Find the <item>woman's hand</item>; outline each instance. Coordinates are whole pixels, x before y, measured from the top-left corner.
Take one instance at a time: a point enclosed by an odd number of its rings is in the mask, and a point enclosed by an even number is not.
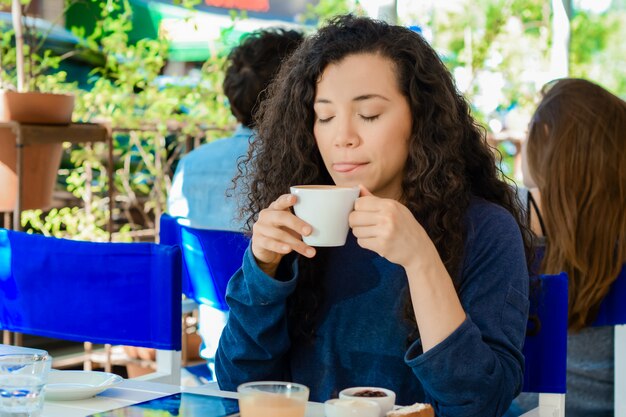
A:
[[[283,256],[293,251],[307,257],[313,257],[316,250],[302,241],[302,237],[312,233],[312,227],[294,215],[290,209],[296,203],[296,195],[286,194],[281,196],[268,207],[260,212],[257,220],[252,229],[252,252],[260,268],[270,276],[274,276],[277,268]]]
[[[349,223],[353,233],[361,247],[374,251],[388,260],[407,268],[413,263],[422,259],[426,260],[432,255],[439,257],[434,245],[425,231],[415,218],[408,208],[396,200],[379,198],[370,193],[365,187],[361,186],[361,193],[355,204],[355,208],[349,218]]]
[[[350,215],[349,223],[360,246],[373,251],[384,257],[391,262],[401,265],[406,270],[410,294],[424,352],[428,351],[446,338],[464,322],[466,316],[451,279],[432,241],[424,229],[414,217],[408,208],[396,200],[379,198],[372,195],[368,190],[361,186],[361,195],[355,203],[355,209]]]

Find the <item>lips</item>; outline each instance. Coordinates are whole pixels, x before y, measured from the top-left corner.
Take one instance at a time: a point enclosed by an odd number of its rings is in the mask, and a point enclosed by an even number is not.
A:
[[[348,173],[353,171],[362,166],[366,165],[366,163],[356,162],[340,162],[338,163],[334,163],[333,166],[334,171],[341,173]]]

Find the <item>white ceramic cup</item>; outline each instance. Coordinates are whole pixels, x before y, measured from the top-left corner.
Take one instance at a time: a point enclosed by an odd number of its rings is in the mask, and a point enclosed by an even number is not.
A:
[[[339,394],[339,399],[362,399],[376,402],[380,408],[380,417],[386,416],[387,412],[392,410],[395,404],[396,394],[391,390],[378,387],[353,387],[342,390]],[[379,391],[385,394],[385,396],[376,397],[364,396],[359,396],[359,394],[365,391]]]
[[[349,229],[348,220],[349,214],[354,208],[354,204],[359,195],[359,187],[343,187],[327,185],[301,185],[290,187],[291,194],[297,195],[297,201],[293,208],[296,216],[308,223],[313,229],[311,234],[302,238],[307,245],[321,247],[344,246]]]
[[[379,404],[373,401],[366,399],[333,399],[325,401],[325,417],[379,417],[381,412]]]

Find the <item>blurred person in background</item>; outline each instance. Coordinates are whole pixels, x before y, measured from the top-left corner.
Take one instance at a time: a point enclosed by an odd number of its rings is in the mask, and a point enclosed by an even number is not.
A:
[[[266,89],[279,68],[281,63],[302,41],[303,35],[295,30],[273,29],[255,31],[244,39],[242,43],[233,49],[228,56],[223,89],[229,101],[231,111],[239,123],[232,136],[205,144],[190,152],[181,159],[176,169],[168,199],[168,213],[192,227],[199,228],[241,231],[242,227],[237,220],[237,192],[232,190],[232,180],[237,171],[237,160],[248,153],[249,142],[254,135],[253,113],[264,99]],[[199,305],[199,333],[203,341],[201,356],[209,361],[209,367],[212,368],[212,362],[220,335],[226,320],[227,313],[206,305]]]
[[[240,231],[242,226],[237,220],[237,198],[226,194],[236,173],[237,159],[247,154],[249,142],[253,135],[253,113],[266,95],[265,91],[284,58],[290,54],[301,42],[303,35],[296,31],[279,29],[269,29],[254,32],[247,36],[240,45],[234,48],[228,56],[223,88],[224,92],[228,99],[231,111],[238,123],[236,130],[232,136],[216,140],[198,147],[183,157],[178,164],[172,183],[168,198],[168,213],[175,217],[185,218],[191,227],[200,228]]]
[[[567,417],[613,417],[614,399],[614,326],[591,327],[603,299],[618,276],[625,274],[626,248],[626,102],[594,83],[581,79],[560,79],[547,84],[543,90],[542,98],[531,120],[524,156],[524,181],[529,190],[521,191],[521,198],[526,207],[528,222],[538,239],[540,246],[539,273],[553,274],[567,271],[569,282],[569,320],[566,410]],[[524,394],[513,403],[524,411],[537,405],[536,395]]]

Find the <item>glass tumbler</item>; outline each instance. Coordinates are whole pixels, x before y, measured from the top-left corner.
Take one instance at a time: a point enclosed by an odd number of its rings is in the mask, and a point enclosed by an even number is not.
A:
[[[37,417],[41,416],[44,398],[44,388],[51,365],[51,357],[46,354],[2,354],[0,358],[0,417]]]

